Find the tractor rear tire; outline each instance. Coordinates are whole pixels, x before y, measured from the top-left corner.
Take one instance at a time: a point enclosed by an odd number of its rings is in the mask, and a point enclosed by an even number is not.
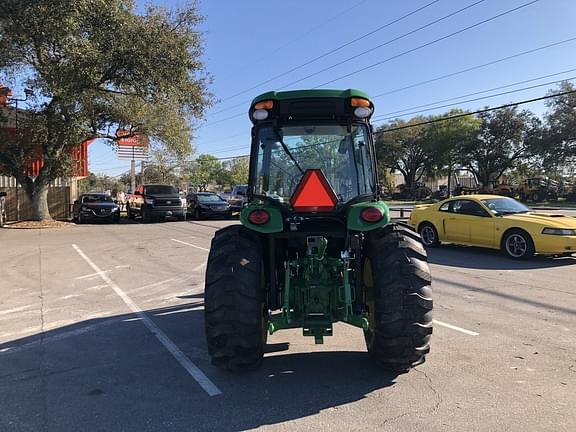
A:
[[[368,292],[367,299],[372,298],[373,302],[368,302],[371,316],[371,328],[364,333],[369,354],[379,365],[399,373],[407,372],[411,368],[423,363],[430,348],[429,343],[432,332],[432,312],[433,306],[430,271],[427,260],[427,255],[419,235],[403,224],[390,224],[380,230],[369,234],[364,267],[365,286]]]
[[[267,309],[265,299],[263,271],[263,257],[262,246],[256,234],[241,226],[235,225],[217,231],[211,245],[206,272],[205,291],[205,327],[208,349],[212,364],[222,369],[236,371],[256,369],[262,363],[267,333]]]

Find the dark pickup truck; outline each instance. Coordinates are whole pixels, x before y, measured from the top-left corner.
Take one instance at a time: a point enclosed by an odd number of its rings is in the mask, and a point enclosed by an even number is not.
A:
[[[128,194],[126,206],[127,214],[129,219],[133,219],[137,216],[141,216],[143,222],[147,223],[152,221],[169,217],[174,217],[180,220],[185,220],[187,208],[185,199],[181,198],[179,192],[174,186],[157,184],[147,184],[138,186],[132,194]]]

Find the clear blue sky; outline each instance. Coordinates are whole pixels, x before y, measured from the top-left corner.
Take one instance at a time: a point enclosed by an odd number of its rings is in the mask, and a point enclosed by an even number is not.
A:
[[[405,19],[300,69],[236,97],[232,96],[304,63],[427,4],[433,0],[396,1],[368,0],[317,0],[267,1],[203,0],[198,3],[204,16],[205,64],[214,81],[210,89],[221,102],[208,111],[206,120],[198,122],[193,144],[198,153],[210,153],[222,158],[247,153],[250,139],[250,123],[247,116],[248,100],[265,91],[277,89],[411,31],[478,1],[474,0],[442,0]],[[389,61],[381,65],[328,84],[324,88],[357,88],[375,95],[563,40],[576,37],[576,0],[540,0],[534,4],[457,35]],[[376,116],[564,71],[576,68],[575,41],[417,87],[376,98]],[[402,53],[528,2],[530,0],[485,0],[465,11],[329,70],[292,85],[290,89],[315,87],[361,68]],[[130,162],[118,161],[112,150],[101,143],[94,143],[90,149],[90,169],[94,172],[117,175],[127,170]],[[493,106],[544,95],[550,87],[542,87],[469,103],[452,102],[457,107],[474,110],[487,105]],[[477,97],[576,76],[574,71],[467,98]],[[185,0],[155,0],[154,3],[172,7],[185,4]],[[524,106],[541,115],[545,108],[541,102]],[[421,113],[425,115],[445,112],[449,107]]]

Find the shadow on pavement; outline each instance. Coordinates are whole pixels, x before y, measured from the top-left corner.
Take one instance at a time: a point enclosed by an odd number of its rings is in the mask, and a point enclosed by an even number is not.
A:
[[[202,300],[182,305],[145,311],[153,321],[222,391],[221,395],[209,397],[133,313],[89,320],[35,335],[0,344],[0,431],[23,431],[240,431],[306,417],[360,400],[373,391],[394,385],[396,376],[373,366],[366,353],[353,351],[290,353],[287,343],[277,343],[269,345],[262,369],[248,373],[227,373],[210,366],[204,338]],[[384,415],[387,407],[380,407]]]
[[[506,256],[500,251],[475,247],[452,245],[448,244],[435,248],[428,249],[428,259],[430,263],[439,265],[475,269],[498,270],[530,270],[544,268],[552,268],[565,266],[576,265],[576,255],[571,256],[555,257],[537,255],[527,261],[514,260]]]

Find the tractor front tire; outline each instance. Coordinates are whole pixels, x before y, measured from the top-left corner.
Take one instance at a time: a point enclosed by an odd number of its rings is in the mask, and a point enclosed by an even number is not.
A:
[[[267,309],[265,299],[263,271],[263,257],[262,246],[256,234],[239,225],[233,225],[217,231],[212,241],[207,265],[205,287],[205,327],[208,349],[212,364],[222,369],[234,371],[253,370],[260,366],[263,358],[267,332]]]
[[[432,311],[433,307],[430,272],[427,260],[427,255],[418,234],[401,224],[390,224],[382,229],[369,234],[364,267],[364,277],[370,317],[371,328],[364,333],[369,354],[379,365],[399,373],[407,372],[411,368],[423,363],[430,348],[429,343],[432,332]]]

